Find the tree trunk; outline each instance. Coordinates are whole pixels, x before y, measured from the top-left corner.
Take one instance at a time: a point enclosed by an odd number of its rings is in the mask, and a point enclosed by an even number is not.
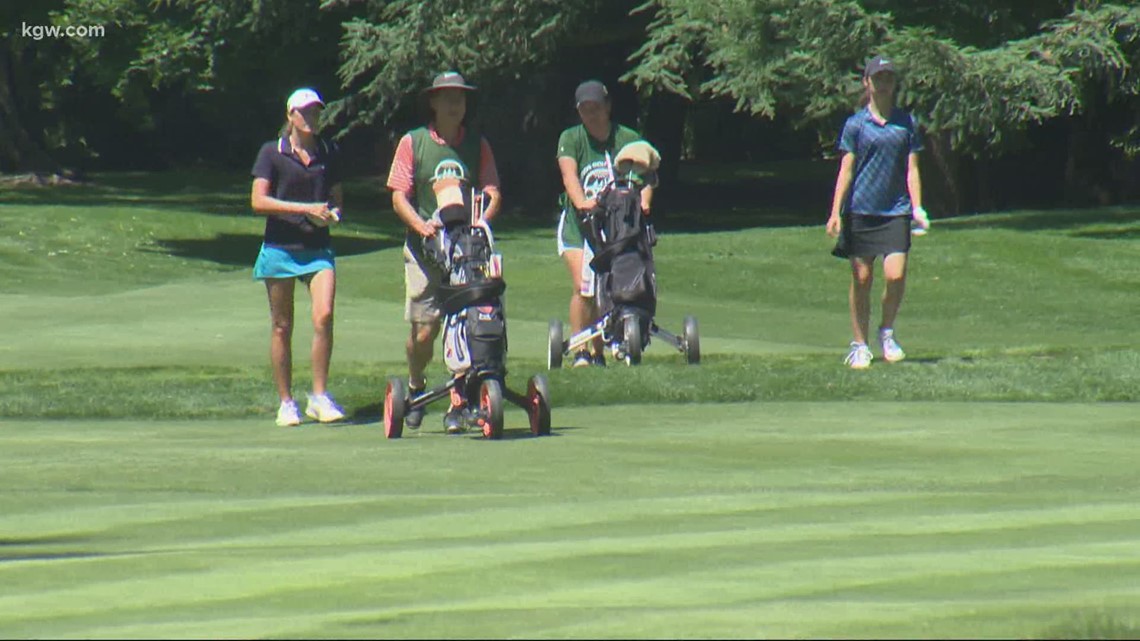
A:
[[[42,147],[34,141],[22,125],[15,96],[14,77],[12,70],[13,55],[9,47],[0,47],[0,172],[38,172],[57,173],[59,168]]]

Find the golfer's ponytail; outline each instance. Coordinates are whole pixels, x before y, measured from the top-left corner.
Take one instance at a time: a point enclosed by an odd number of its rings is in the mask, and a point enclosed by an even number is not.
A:
[[[866,86],[865,85],[863,93],[857,105],[857,109],[861,109],[867,106],[871,101],[871,88]]]
[[[293,126],[290,120],[287,118],[279,133],[279,137],[287,137],[291,136],[293,130]]]

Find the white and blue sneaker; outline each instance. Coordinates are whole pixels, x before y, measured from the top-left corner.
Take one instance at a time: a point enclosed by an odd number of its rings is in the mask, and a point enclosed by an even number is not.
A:
[[[319,395],[308,395],[308,403],[305,412],[307,416],[321,423],[328,423],[342,420],[346,417],[343,410],[327,392]]]
[[[869,368],[873,359],[872,353],[866,344],[853,341],[850,345],[850,350],[844,361],[844,363],[852,368],[860,370]]]
[[[589,351],[583,349],[577,352],[573,361],[572,366],[573,368],[588,367],[594,364],[594,361]]]
[[[301,415],[296,403],[292,398],[286,401],[282,401],[279,407],[276,418],[276,425],[282,427],[288,427],[300,425],[302,421]]]
[[[882,328],[879,332],[880,343],[882,348],[883,359],[890,363],[895,363],[903,360],[907,357],[904,351],[894,338],[893,329],[887,328]]]
[[[460,434],[466,431],[470,419],[466,408],[462,406],[457,407],[453,407],[444,415],[444,425],[446,433],[451,435]]]

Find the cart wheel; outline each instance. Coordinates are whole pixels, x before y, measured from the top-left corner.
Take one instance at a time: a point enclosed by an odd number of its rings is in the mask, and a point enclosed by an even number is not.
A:
[[[700,360],[700,344],[698,322],[696,317],[690,315],[685,317],[683,327],[683,344],[684,350],[688,364],[699,364]]]
[[[485,379],[480,388],[479,405],[482,421],[482,430],[485,438],[496,439],[501,438],[503,433],[503,394],[500,382],[494,379]]]
[[[627,362],[631,365],[638,365],[641,361],[643,344],[640,320],[636,317],[629,317],[624,320],[623,336],[627,358]]]
[[[388,378],[384,400],[384,413],[383,420],[386,437],[392,439],[401,437],[403,429],[407,405],[407,391],[406,384],[400,376]]]
[[[539,374],[532,377],[528,382],[527,399],[529,404],[527,410],[529,418],[531,431],[535,436],[549,435],[551,431],[551,413],[549,385],[545,376]]]
[[[562,367],[564,345],[563,344],[563,327],[560,320],[549,320],[548,369],[558,369]]]

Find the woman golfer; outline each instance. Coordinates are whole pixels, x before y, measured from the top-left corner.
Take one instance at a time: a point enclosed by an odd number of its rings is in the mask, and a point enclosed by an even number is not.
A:
[[[625,145],[642,140],[639,132],[611,121],[612,103],[605,85],[598,80],[587,80],[577,87],[574,98],[580,124],[568,128],[561,133],[556,156],[564,190],[560,198],[561,213],[556,234],[558,252],[568,269],[572,283],[569,311],[572,333],[577,334],[598,318],[598,310],[594,295],[594,273],[589,267],[590,258],[585,256],[586,245],[576,221],[578,211],[590,211],[597,206],[596,196],[612,177],[612,160]],[[593,351],[583,348],[574,356],[573,367],[605,364],[601,337],[592,342]],[[653,193],[653,184],[648,184],[641,190],[641,206],[645,214],[649,214]]]
[[[266,282],[272,325],[270,351],[274,377],[280,399],[276,422],[280,426],[299,425],[302,420],[291,391],[292,341],[295,283],[299,281],[308,288],[311,297],[314,332],[311,348],[312,392],[308,398],[305,414],[322,423],[340,420],[345,415],[329,394],[326,387],[333,342],[333,319],[335,288],[335,256],[330,244],[329,225],[339,221],[343,197],[336,146],[318,136],[318,122],[324,103],[316,92],[310,89],[298,89],[287,100],[287,120],[280,137],[261,146],[252,171],[251,207],[255,213],[266,217],[264,238],[254,269],[254,278]]]
[[[878,338],[883,358],[888,362],[902,361],[906,355],[894,337],[894,323],[904,294],[908,253],[911,241],[911,219],[923,232],[930,224],[922,205],[918,153],[924,147],[912,115],[894,105],[897,82],[894,62],[877,55],[866,64],[862,80],[865,90],[866,106],[846,120],[838,144],[842,157],[826,231],[838,239],[832,255],[849,260],[852,274],[849,298],[853,337],[845,363],[856,370],[870,367],[873,356],[867,344],[870,314],[870,298],[876,257],[883,256],[883,274],[886,280]]]

